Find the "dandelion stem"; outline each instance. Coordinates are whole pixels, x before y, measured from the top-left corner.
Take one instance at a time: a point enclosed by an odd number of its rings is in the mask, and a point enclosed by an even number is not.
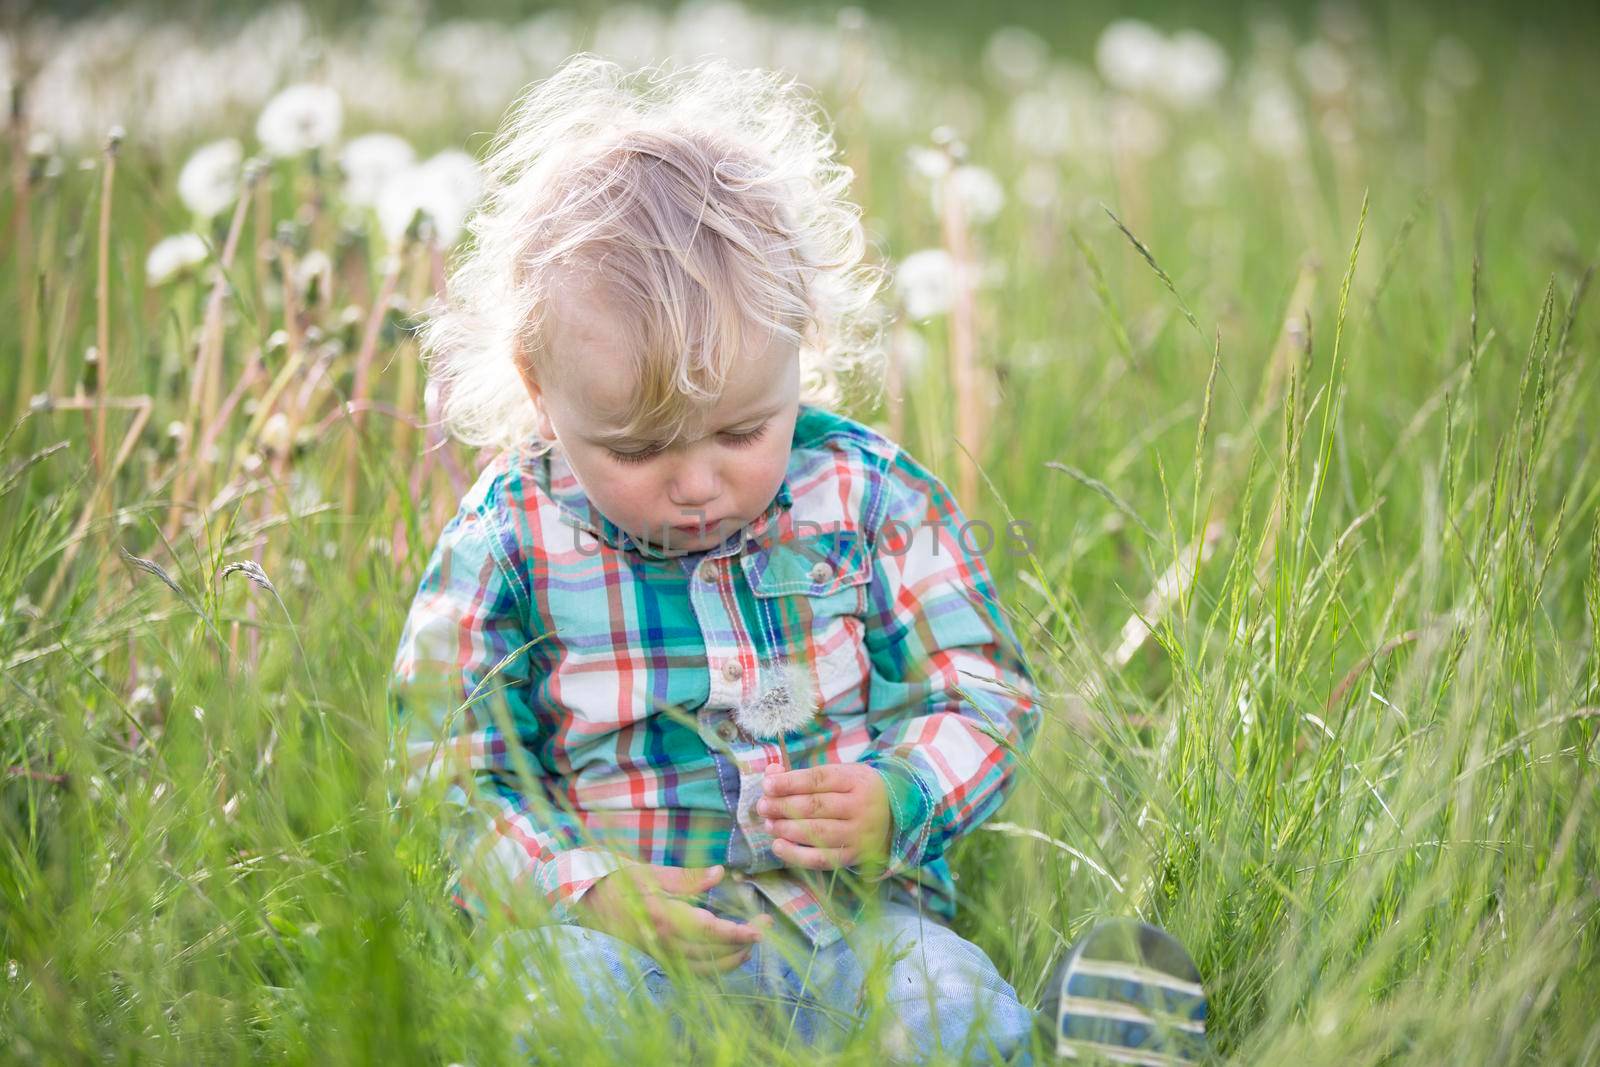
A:
[[[105,143],[102,175],[97,246],[97,281],[96,285],[97,319],[96,337],[98,356],[95,384],[95,396],[104,396],[110,392],[110,241],[113,191],[117,154],[121,138],[121,129],[113,128]],[[92,462],[97,473],[103,473],[105,464],[106,408],[101,405],[95,413],[94,428],[91,449]]]

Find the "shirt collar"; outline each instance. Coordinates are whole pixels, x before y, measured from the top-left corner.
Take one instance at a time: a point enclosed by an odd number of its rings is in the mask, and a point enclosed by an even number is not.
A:
[[[651,543],[638,540],[611,521],[588,498],[565,456],[558,448],[551,447],[539,456],[535,469],[538,485],[557,504],[559,517],[567,525],[587,531],[614,549],[633,552],[647,559],[666,560],[703,552],[711,556],[729,555],[737,551],[748,541],[760,541],[776,527],[783,513],[792,507],[793,499],[790,481],[795,472],[797,459],[795,450],[791,448],[790,461],[776,494],[764,512],[712,548],[689,551],[669,551]]]

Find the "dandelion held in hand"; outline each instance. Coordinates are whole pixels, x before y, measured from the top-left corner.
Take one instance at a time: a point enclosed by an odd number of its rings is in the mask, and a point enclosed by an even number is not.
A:
[[[769,684],[753,699],[737,707],[734,712],[734,721],[744,734],[754,739],[779,740],[782,766],[789,769],[785,736],[788,732],[802,729],[816,718],[818,703],[808,664],[785,659],[778,667],[777,679]]]

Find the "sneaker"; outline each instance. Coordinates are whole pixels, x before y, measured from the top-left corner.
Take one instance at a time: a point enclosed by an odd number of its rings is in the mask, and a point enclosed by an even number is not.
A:
[[[1042,1022],[1053,1024],[1056,1058],[1120,1064],[1168,1065],[1195,1063],[1207,1054],[1205,1027],[1207,1002],[1198,971],[1187,951],[1175,938],[1153,926],[1130,919],[1113,919],[1097,924],[1069,950],[1057,966],[1046,989]]]

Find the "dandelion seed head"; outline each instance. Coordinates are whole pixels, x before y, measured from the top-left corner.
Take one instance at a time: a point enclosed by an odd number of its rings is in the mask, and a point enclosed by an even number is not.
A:
[[[392,244],[399,244],[419,211],[432,222],[436,243],[445,248],[453,246],[460,237],[466,218],[482,192],[482,176],[477,162],[467,153],[456,150],[446,150],[395,176],[384,185],[376,203],[381,229]]]
[[[343,198],[349,204],[360,207],[374,207],[388,182],[412,168],[416,161],[416,152],[408,141],[394,133],[376,132],[356,137],[342,147],[339,157],[339,166],[344,175]]]
[[[982,60],[986,73],[997,83],[1015,90],[1037,83],[1051,60],[1049,44],[1037,33],[1024,27],[1011,25],[1000,27],[992,33],[985,45]]]
[[[238,196],[244,155],[241,143],[233,137],[207,143],[195,150],[181,168],[177,181],[177,193],[187,208],[199,218],[209,220],[228,208]]]
[[[935,212],[942,210],[942,199],[945,194],[944,182],[950,183],[950,190],[956,197],[966,218],[977,223],[989,222],[998,215],[1005,202],[1005,191],[998,178],[990,171],[980,166],[967,164],[955,168],[933,189]]]
[[[29,157],[40,158],[54,155],[57,147],[57,137],[49,130],[35,130],[29,134],[26,151]]]
[[[270,155],[280,158],[291,157],[332,143],[338,136],[342,122],[342,104],[336,91],[327,86],[309,83],[301,83],[284,88],[266,104],[259,117],[256,128],[257,138]]]
[[[818,709],[816,693],[808,664],[802,660],[787,660],[775,665],[775,670],[762,672],[766,685],[756,697],[735,709],[734,718],[737,725],[750,736],[759,739],[776,739],[789,732],[801,729],[814,720]]]
[[[1251,140],[1260,149],[1270,154],[1285,158],[1294,156],[1300,151],[1304,140],[1303,126],[1297,101],[1288,88],[1279,83],[1269,82],[1261,87],[1252,98],[1248,123]]]
[[[955,295],[954,265],[949,253],[942,249],[925,249],[910,254],[901,263],[895,273],[894,286],[908,317],[914,320],[923,321],[948,312],[953,304]]]
[[[1099,125],[1098,89],[1090,77],[1073,67],[1061,65],[1054,69],[1039,87],[1018,94],[1009,106],[1007,118],[1013,142],[1024,152],[1038,156],[1061,157],[1071,153],[1082,155],[1097,153],[1103,148],[1103,137]]]
[[[919,145],[914,145],[907,149],[905,156],[908,165],[914,173],[925,179],[936,180],[948,173],[952,166],[949,156],[944,152]]]
[[[1169,104],[1179,108],[1192,109],[1213,99],[1225,84],[1229,73],[1229,61],[1226,51],[1213,39],[1199,30],[1188,29],[1179,31],[1166,41],[1162,58],[1153,86],[1156,93]]]
[[[1302,79],[1315,96],[1327,98],[1340,95],[1348,87],[1350,80],[1350,66],[1342,53],[1333,44],[1321,39],[1317,39],[1299,48],[1295,54],[1295,63]]]
[[[332,261],[326,253],[319,249],[313,249],[298,261],[295,266],[294,282],[299,291],[308,292],[314,282],[321,280],[324,293],[330,288],[333,268]]]
[[[1096,66],[1107,82],[1115,88],[1128,92],[1138,92],[1150,87],[1159,74],[1165,55],[1166,41],[1162,33],[1148,23],[1135,19],[1118,19],[1107,25],[1097,40],[1095,51]]]
[[[145,260],[146,281],[149,286],[159,286],[177,277],[187,270],[205,261],[209,254],[205,242],[198,234],[186,233],[164,238],[151,248]]]

